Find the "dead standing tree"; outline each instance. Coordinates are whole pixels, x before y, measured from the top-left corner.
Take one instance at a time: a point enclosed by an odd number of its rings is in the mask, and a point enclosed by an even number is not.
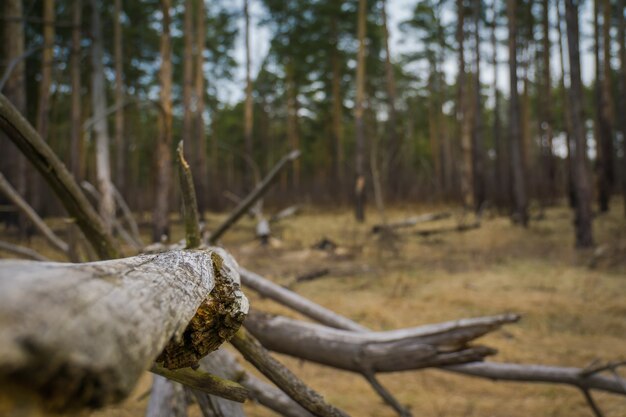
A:
[[[173,250],[123,259],[83,264],[62,264],[21,261],[4,261],[0,276],[0,386],[12,386],[11,390],[0,390],[18,401],[33,397],[45,406],[60,409],[94,408],[117,401],[126,396],[141,372],[147,369],[197,390],[240,401],[251,395],[265,405],[286,415],[342,416],[347,414],[328,404],[270,355],[254,335],[268,347],[294,356],[361,373],[384,393],[374,377],[375,373],[432,367],[484,378],[574,385],[584,391],[588,402],[597,410],[589,391],[593,389],[626,395],[626,380],[599,375],[605,368],[583,369],[479,362],[486,356],[496,352],[491,348],[471,344],[474,339],[518,319],[516,314],[470,319],[385,332],[372,332],[360,325],[241,268],[221,249],[191,250]],[[19,116],[4,97],[0,95],[0,126],[40,170],[52,167],[49,183],[63,200],[69,212],[78,219],[88,219],[93,210],[55,155]],[[234,376],[249,388],[250,392],[235,382],[223,380],[206,372],[210,358],[199,363],[199,358],[234,335],[233,343],[246,359],[272,380],[280,390],[264,385],[243,371]],[[237,330],[247,310],[247,303],[238,286],[238,272],[247,286],[294,309],[324,325],[255,313],[245,323],[247,330]],[[113,257],[107,249],[112,239],[105,229],[79,221],[81,228],[102,258]],[[196,236],[197,216],[190,208],[193,186],[180,153],[188,237]],[[155,408],[177,392],[168,390],[153,390],[169,397],[154,397],[151,403]],[[199,403],[215,409],[222,406],[199,393]],[[223,369],[236,369],[237,365],[223,359]],[[188,247],[198,244],[188,239]],[[202,370],[189,369],[199,364]],[[24,395],[13,395],[17,389]]]

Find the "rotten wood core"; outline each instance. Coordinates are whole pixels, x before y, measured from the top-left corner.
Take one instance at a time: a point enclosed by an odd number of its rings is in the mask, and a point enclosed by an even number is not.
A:
[[[240,290],[236,263],[226,252],[220,249],[186,251],[178,250],[108,261],[78,264],[9,260],[0,262],[0,393],[9,387],[36,402],[44,409],[60,412],[101,407],[122,400],[130,393],[141,374],[155,364],[169,370],[197,365],[199,359],[229,339],[240,326],[247,313],[248,301]]]

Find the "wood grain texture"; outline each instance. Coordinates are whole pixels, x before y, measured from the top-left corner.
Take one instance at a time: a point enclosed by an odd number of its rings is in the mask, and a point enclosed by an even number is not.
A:
[[[142,372],[150,368],[158,357],[159,364],[171,369],[194,365],[198,359],[229,338],[243,320],[248,308],[247,301],[239,289],[237,266],[227,253],[221,249],[172,251],[109,261],[80,264],[22,261],[0,261],[0,387],[11,385],[32,393],[47,409],[64,410],[100,407],[120,400],[127,396]],[[225,304],[219,303],[224,296]]]

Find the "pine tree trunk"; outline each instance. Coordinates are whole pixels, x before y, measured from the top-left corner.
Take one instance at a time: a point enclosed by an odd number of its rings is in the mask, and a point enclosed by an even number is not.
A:
[[[463,203],[466,208],[470,208],[474,206],[473,192],[472,147],[472,129],[469,107],[469,98],[467,80],[465,54],[465,4],[464,0],[456,0],[457,14],[457,21],[456,36],[458,47],[458,68],[457,86],[458,84],[457,118],[459,122],[460,128],[461,162],[460,160],[460,184]]]
[[[249,0],[244,0],[245,39],[246,67],[246,81],[245,100],[244,131],[245,151],[248,162],[246,165],[246,174],[245,185],[247,190],[252,190],[254,187],[254,177],[251,164],[254,160],[253,149],[253,103],[252,90],[251,69],[250,46],[250,27],[249,4]]]
[[[366,12],[367,4],[366,0],[359,0],[358,13],[358,39],[359,45],[357,57],[356,92],[356,97],[354,113],[356,142],[355,149],[355,217],[358,222],[363,222],[365,219],[365,187],[366,183],[365,174],[365,136],[364,113],[365,78],[366,30]]]
[[[552,100],[551,59],[550,25],[549,12],[549,0],[543,0],[542,9],[542,27],[543,31],[542,38],[542,69],[543,87],[540,95],[541,99],[541,109],[542,116],[540,122],[540,129],[542,141],[540,148],[542,151],[542,164],[545,175],[543,183],[547,183],[545,188],[543,197],[547,202],[551,203],[556,193],[556,169],[554,157],[552,149],[553,145],[553,121],[552,108],[553,104]]]
[[[520,107],[519,103],[517,67],[517,19],[516,0],[507,0],[507,12],[509,31],[509,62],[510,84],[510,152],[514,206],[514,220],[526,227],[528,223],[527,204],[527,199],[523,163],[521,151]]]
[[[77,181],[81,181],[81,159],[80,159],[82,144],[82,119],[81,110],[82,106],[81,99],[81,39],[82,13],[82,0],[75,0],[72,4],[72,41],[70,62],[71,74],[71,133],[70,156],[70,170]]]
[[[570,66],[570,76],[571,84],[569,94],[569,104],[572,114],[572,133],[575,148],[573,162],[574,175],[577,204],[575,210],[576,246],[580,248],[592,247],[593,243],[592,231],[591,188],[586,154],[583,104],[582,106],[583,95],[580,68],[579,28],[578,19],[578,7],[574,0],[565,0],[568,46]]]
[[[204,117],[205,107],[205,81],[203,68],[204,60],[203,54],[206,34],[205,23],[205,6],[203,0],[196,0],[197,7],[196,12],[195,71],[194,94],[196,101],[195,126],[194,130],[195,134],[193,139],[196,143],[195,147],[198,151],[194,156],[195,165],[196,169],[194,176],[197,191],[199,212],[201,219],[208,207],[209,197],[208,181],[209,177],[207,159],[207,151],[206,130]]]
[[[115,208],[111,178],[109,147],[109,137],[107,119],[107,110],[105,79],[103,61],[103,43],[99,1],[91,0],[92,15],[91,28],[93,34],[92,55],[92,100],[94,124],[93,128],[96,139],[96,164],[98,189],[100,193],[99,212],[105,224],[107,231],[111,232]]]
[[[298,104],[297,91],[294,73],[294,65],[291,61],[287,63],[286,70],[287,96],[287,135],[288,145],[290,149],[299,149],[300,143],[298,124]],[[299,160],[295,160],[292,165],[292,180],[291,184],[294,190],[298,189],[300,185],[300,168],[301,166]]]
[[[481,94],[480,71],[480,62],[481,58],[480,49],[480,24],[482,11],[481,0],[473,0],[474,24],[475,71],[474,86],[474,121],[472,139],[472,158],[474,209],[479,211],[486,198],[484,164],[484,150],[483,127],[482,103]]]
[[[387,155],[382,158],[387,161],[386,172],[382,173],[388,178],[386,178],[390,192],[397,196],[399,189],[400,178],[402,174],[399,164],[400,142],[398,128],[398,122],[396,106],[397,94],[394,70],[391,62],[389,42],[388,20],[386,11],[387,5],[387,0],[382,0],[382,23],[385,51],[385,69],[388,109],[388,145],[385,147],[387,151]]]
[[[601,105],[600,109],[602,120],[600,127],[603,131],[601,135],[601,143],[599,143],[600,171],[602,187],[601,193],[602,197],[600,208],[601,211],[605,212],[609,210],[609,202],[613,186],[615,181],[614,162],[613,129],[614,120],[613,111],[612,86],[611,51],[611,38],[610,34],[611,24],[611,3],[607,0],[602,0],[603,24],[602,38],[603,48],[603,58],[602,67],[603,71],[601,87]]]
[[[620,114],[619,120],[622,137],[626,139],[626,117],[622,117],[626,112],[626,43],[625,39],[626,23],[624,16],[625,0],[618,0],[618,11],[617,15],[619,16],[618,25],[618,38],[619,44],[620,66],[619,82],[620,90],[619,98]],[[626,141],[622,140],[621,176],[624,211],[626,217]]]
[[[338,31],[338,19],[335,13],[331,20],[332,49],[331,54],[332,84],[331,88],[332,100],[332,121],[333,171],[334,187],[337,192],[336,197],[337,200],[343,200],[344,169],[343,130],[343,102],[341,92],[341,70],[340,53],[338,47],[339,36]],[[338,0],[336,10],[340,10],[342,0]]]
[[[502,125],[500,113],[501,106],[500,101],[500,93],[498,89],[499,70],[498,55],[497,51],[498,47],[496,32],[497,32],[497,22],[498,10],[495,8],[498,3],[494,1],[492,7],[493,18],[491,35],[493,78],[494,102],[494,115],[493,134],[494,146],[496,157],[494,171],[495,176],[494,180],[495,188],[495,195],[494,200],[500,209],[510,206],[509,201],[510,188],[508,185],[508,166],[506,159],[504,141],[502,134]]]
[[[161,66],[159,71],[160,95],[160,101],[162,112],[162,118],[159,128],[159,135],[156,148],[156,196],[153,214],[153,231],[152,236],[154,241],[160,241],[164,235],[169,239],[169,202],[172,172],[171,142],[172,138],[172,108],[171,97],[172,77],[170,17],[171,0],[161,0],[161,6],[163,17],[162,25],[163,29],[160,44]]]
[[[116,174],[115,178],[118,189],[123,195],[126,195],[126,174],[125,169],[126,147],[124,137],[124,92],[123,69],[123,39],[121,22],[122,8],[122,0],[115,0],[114,7],[114,50],[115,72],[115,136],[114,140],[116,152],[115,161]]]
[[[196,174],[195,157],[198,153],[197,142],[194,138],[193,126],[194,110],[192,106],[192,95],[194,83],[193,73],[194,71],[193,50],[194,37],[193,16],[193,0],[185,0],[184,5],[183,30],[183,40],[184,44],[183,49],[183,96],[182,100],[183,108],[183,121],[181,134],[184,145],[185,160],[192,162],[192,172]]]
[[[23,18],[23,6],[21,0],[5,0],[3,7],[3,12],[7,20],[3,25],[2,29],[4,41],[3,51],[7,62],[18,60],[5,84],[3,92],[6,96],[22,114],[26,114],[26,84],[25,61],[20,58],[24,53],[25,38]],[[25,197],[27,189],[27,178],[26,161],[24,157],[4,136],[0,134],[0,147],[2,151],[0,155],[0,172],[5,172],[10,181],[14,184],[16,189],[21,196]],[[18,226],[23,237],[26,233],[26,219],[21,214],[18,219]]]

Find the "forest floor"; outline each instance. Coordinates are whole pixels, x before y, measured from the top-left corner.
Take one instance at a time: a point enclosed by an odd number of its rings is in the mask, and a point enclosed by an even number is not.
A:
[[[531,221],[528,230],[513,226],[508,218],[484,214],[479,229],[426,236],[418,236],[415,231],[459,225],[460,216],[399,230],[394,236],[380,237],[369,232],[379,216],[372,210],[365,225],[356,223],[350,210],[332,211],[310,208],[273,226],[275,240],[271,246],[261,246],[254,238],[254,221],[246,217],[225,236],[223,243],[241,265],[373,329],[382,330],[513,311],[522,315],[522,320],[479,340],[500,352],[489,360],[584,367],[594,361],[626,360],[626,223],[622,206],[615,204],[609,214],[598,216],[594,222],[596,248],[582,251],[573,248],[572,212],[565,207],[549,208],[541,221]],[[543,384],[494,382],[432,370],[423,370],[381,375],[381,381],[417,416],[508,416],[592,416],[581,392],[571,387]],[[278,355],[281,360],[329,401],[354,416],[394,416],[363,378],[357,375]],[[143,416],[147,400],[143,394],[149,389],[150,377],[146,374],[132,397],[123,404],[92,414],[99,417]],[[594,392],[594,397],[607,417],[626,416],[626,398]],[[275,313],[295,315],[286,309],[247,291],[253,307]],[[387,218],[394,219],[445,209],[441,207],[420,207],[419,211],[406,207],[387,210]],[[295,277],[326,267],[330,273],[313,281],[295,283]],[[270,416],[274,414],[255,404],[247,404],[248,416]],[[320,250],[311,248],[324,237],[338,245],[334,250]],[[217,224],[224,215],[207,215],[208,226]],[[190,416],[200,416],[198,410],[191,408]],[[182,230],[175,228],[175,237],[182,237]],[[37,237],[33,243],[36,248],[41,243]],[[465,222],[473,222],[473,214]]]

